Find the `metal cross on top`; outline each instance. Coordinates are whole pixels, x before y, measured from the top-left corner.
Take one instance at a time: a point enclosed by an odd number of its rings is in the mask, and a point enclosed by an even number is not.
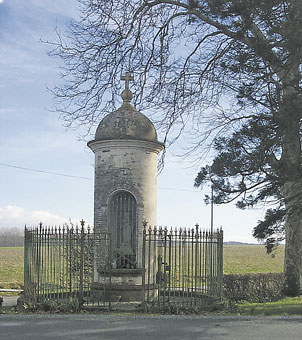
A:
[[[125,90],[129,90],[129,83],[130,81],[134,81],[134,77],[131,72],[126,72],[125,76],[121,76],[121,80],[124,80],[125,82]]]

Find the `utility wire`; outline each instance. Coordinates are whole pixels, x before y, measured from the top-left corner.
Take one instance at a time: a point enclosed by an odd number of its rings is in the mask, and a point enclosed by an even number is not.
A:
[[[178,191],[185,192],[200,193],[200,191],[193,190],[181,189],[173,188],[161,187],[157,187],[160,189],[167,190]]]
[[[8,164],[0,163],[0,166],[8,167],[13,168],[29,171],[43,173],[66,177],[73,178],[88,180],[93,180],[93,178],[84,177],[60,173],[53,172],[37,169],[30,168],[17,166]],[[165,190],[178,191],[183,192],[187,192],[200,193],[200,191],[189,190],[185,189],[170,188],[164,187],[157,187],[160,189]]]
[[[42,170],[29,168],[12,165],[11,165],[0,163],[1,167],[2,166],[24,170],[36,172],[45,173],[60,176],[75,178],[89,180],[93,180],[93,178],[84,177],[72,175],[66,174],[58,173]]]

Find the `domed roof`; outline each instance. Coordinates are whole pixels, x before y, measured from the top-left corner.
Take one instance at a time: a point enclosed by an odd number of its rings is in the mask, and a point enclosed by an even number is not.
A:
[[[133,97],[133,95],[129,88],[129,81],[133,81],[134,79],[130,72],[126,72],[126,76],[121,76],[121,80],[125,80],[125,88],[121,94],[123,101],[122,106],[116,111],[107,115],[100,123],[96,131],[94,142],[99,141],[106,140],[127,139],[147,141],[158,143],[157,134],[153,123],[144,115],[136,110],[130,103]]]
[[[124,102],[122,106],[116,111],[107,115],[100,123],[96,131],[95,137],[95,141],[121,139],[143,140],[144,141],[158,142],[157,135],[155,128],[153,124],[146,116],[139,112],[128,102]]]

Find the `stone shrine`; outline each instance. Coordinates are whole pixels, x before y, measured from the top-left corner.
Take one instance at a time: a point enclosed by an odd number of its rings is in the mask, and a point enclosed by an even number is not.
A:
[[[157,186],[157,165],[159,152],[164,149],[164,144],[158,141],[157,133],[153,124],[146,116],[136,110],[131,104],[133,95],[129,88],[129,81],[133,80],[133,76],[126,71],[126,75],[120,78],[125,81],[125,88],[121,94],[123,102],[120,108],[104,117],[97,128],[94,140],[88,142],[88,146],[95,154],[94,218],[94,227],[97,232],[109,233],[110,241],[110,274],[111,290],[123,300],[136,300],[141,293],[142,275],[142,252],[143,220],[153,227],[156,223]],[[96,265],[94,279],[94,287],[102,291],[107,283],[102,265]]]

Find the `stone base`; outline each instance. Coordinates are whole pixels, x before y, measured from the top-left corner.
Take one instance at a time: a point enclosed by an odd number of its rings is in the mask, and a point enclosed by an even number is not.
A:
[[[94,282],[91,287],[91,292],[90,294],[92,302],[103,302],[108,301],[115,302],[142,301],[142,269],[116,269],[111,271],[111,273],[106,272],[103,273],[99,272],[99,282]]]

